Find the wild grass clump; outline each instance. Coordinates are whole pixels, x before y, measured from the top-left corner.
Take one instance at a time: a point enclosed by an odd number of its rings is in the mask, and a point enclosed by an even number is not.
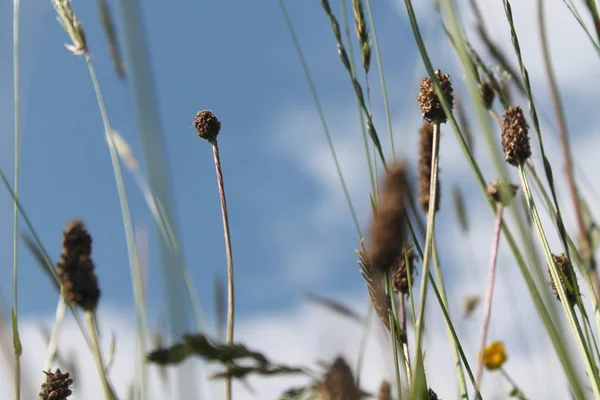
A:
[[[550,158],[545,143],[552,132],[542,131],[540,98],[533,91],[510,0],[503,0],[506,33],[511,37],[512,52],[508,54],[491,37],[476,1],[469,2],[482,48],[474,46],[473,36],[460,19],[456,2],[441,0],[436,4],[440,19],[418,20],[411,0],[404,0],[405,11],[425,72],[418,83],[409,80],[407,73],[397,77],[404,87],[418,86],[399,132],[391,122],[397,111],[390,105],[371,0],[341,0],[339,10],[328,0],[320,0],[324,24],[331,25],[331,50],[340,56],[340,74],[346,75],[355,98],[364,151],[363,165],[368,171],[370,185],[367,229],[363,232],[311,74],[284,0],[278,1],[307,79],[356,231],[358,267],[345,272],[362,274],[369,299],[366,316],[326,296],[310,295],[311,300],[362,325],[356,365],[350,365],[346,354],[310,366],[287,363],[286,353],[268,358],[263,350],[235,341],[235,285],[232,240],[219,145],[221,122],[211,110],[198,111],[193,122],[196,134],[211,146],[214,159],[227,266],[227,306],[221,296],[220,284],[216,300],[219,321],[214,334],[204,323],[198,298],[184,259],[174,221],[155,96],[152,92],[147,55],[144,51],[139,4],[123,2],[125,57],[121,55],[117,32],[106,1],[98,1],[99,16],[107,38],[117,80],[131,79],[145,162],[139,162],[124,138],[113,130],[86,32],[70,0],[51,0],[58,21],[69,39],[65,49],[85,61],[103,125],[122,216],[135,306],[137,358],[129,362],[137,371],[131,390],[131,399],[150,400],[149,367],[173,368],[175,380],[164,385],[178,390],[197,381],[184,374],[188,357],[200,358],[206,367],[206,378],[224,384],[224,398],[232,400],[232,381],[246,382],[249,377],[297,376],[306,382],[282,392],[281,399],[357,400],[370,396],[381,400],[512,397],[527,400],[525,393],[536,386],[528,376],[512,374],[511,361],[518,353],[490,330],[499,270],[519,272],[504,289],[519,287],[518,299],[509,305],[518,317],[522,297],[534,306],[534,313],[525,323],[541,323],[542,337],[533,337],[528,326],[516,324],[507,328],[521,340],[550,343],[561,369],[548,375],[562,377],[570,395],[577,400],[600,397],[600,284],[595,257],[598,229],[574,170],[566,117],[550,53],[542,0],[538,0],[538,15],[543,62],[558,131],[562,160]],[[39,396],[43,400],[75,398],[74,381],[82,385],[75,370],[66,367],[58,343],[67,307],[74,317],[95,362],[103,398],[113,400],[119,398],[110,378],[110,364],[101,346],[98,310],[102,307],[100,283],[92,256],[92,235],[80,218],[66,222],[59,260],[52,260],[26,213],[19,192],[19,1],[14,1],[15,178],[12,186],[1,169],[0,178],[14,201],[13,242],[13,300],[11,316],[15,400],[21,400],[23,346],[19,333],[18,282],[18,221],[26,223],[25,244],[57,290],[58,306],[48,347]],[[122,165],[132,173],[158,226],[170,343],[148,344],[147,301]],[[447,279],[458,274],[447,253],[449,249],[467,256],[478,293],[463,297],[464,316],[481,324],[476,342],[464,332],[463,320],[452,310],[462,300],[449,288]],[[443,321],[454,368],[441,378],[452,380],[456,392],[436,394],[438,377],[430,372],[439,355],[431,352],[427,338],[437,333],[427,328],[434,317]],[[385,365],[393,365],[393,376],[380,376],[378,387],[364,387],[364,365],[372,311],[377,314]],[[600,55],[600,18],[596,3],[587,1],[582,15],[581,6],[565,1],[566,18],[575,18],[591,43],[591,49]],[[492,223],[486,281],[474,271],[486,270],[471,255],[467,236],[477,218]],[[451,72],[455,60],[443,59],[425,44],[421,31],[425,24],[441,23],[446,46],[454,51],[459,67]],[[457,140],[472,177],[440,177],[452,139]],[[441,232],[435,222],[453,210],[442,207],[441,188],[450,185],[458,226],[450,232]],[[390,143],[380,138],[376,93],[370,85],[376,62]],[[508,393],[492,393],[491,385],[484,385],[484,376],[496,374],[509,385]],[[418,145],[411,149],[405,135],[417,135],[408,128],[414,119],[420,122]],[[462,194],[463,181],[479,186],[480,197]],[[193,308],[197,324],[190,333],[184,309]],[[487,216],[472,211],[476,199],[490,207]],[[569,192],[571,213],[565,212],[559,194]],[[566,188],[554,173],[565,166]],[[565,218],[573,213],[577,237]],[[168,398],[183,398],[175,389]],[[499,258],[501,245],[510,253]],[[359,65],[355,60],[354,47],[358,46]],[[519,185],[509,183],[518,175]]]

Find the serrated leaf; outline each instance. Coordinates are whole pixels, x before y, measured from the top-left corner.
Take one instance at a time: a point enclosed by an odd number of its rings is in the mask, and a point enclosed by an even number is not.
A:
[[[14,307],[11,307],[12,326],[13,342],[13,346],[15,353],[16,356],[19,357],[22,355],[22,347],[18,330],[17,319],[17,315],[16,315]]]

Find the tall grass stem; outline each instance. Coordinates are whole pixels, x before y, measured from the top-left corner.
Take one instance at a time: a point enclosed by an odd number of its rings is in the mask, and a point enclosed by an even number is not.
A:
[[[232,346],[234,338],[235,297],[234,296],[234,273],[232,249],[228,213],[223,177],[218,144],[216,137],[211,143],[212,143],[215,166],[221,205],[223,228],[226,250],[228,286],[227,332],[227,344]],[[232,386],[231,377],[228,373],[226,381],[226,399],[231,400],[232,396]]]

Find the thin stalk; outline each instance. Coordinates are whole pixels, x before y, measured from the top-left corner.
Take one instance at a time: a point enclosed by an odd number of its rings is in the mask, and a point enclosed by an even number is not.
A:
[[[424,254],[423,261],[423,274],[420,287],[420,304],[419,313],[416,325],[416,346],[417,368],[416,373],[424,378],[424,370],[422,348],[423,325],[424,321],[427,290],[427,278],[429,274],[429,267],[433,238],[435,219],[435,200],[437,195],[438,169],[439,154],[440,132],[440,125],[439,121],[433,121],[433,136],[432,159],[430,185],[430,193]],[[425,385],[421,390],[417,387],[418,393],[427,389]]]
[[[450,344],[452,348],[454,361],[459,385],[460,398],[464,399],[468,398],[467,388],[463,368],[462,368],[460,356],[457,343],[454,339],[449,326],[447,326],[447,332]],[[436,244],[435,231],[432,238],[432,244],[433,262],[435,273],[444,307],[449,311],[447,294],[446,293],[438,254]]]
[[[55,320],[49,343],[47,351],[48,353],[44,366],[43,371],[48,371],[55,359],[57,351],[60,333],[62,326],[66,309],[66,303],[63,296],[59,294],[59,299],[55,315]],[[44,379],[46,376],[44,374]]]
[[[223,227],[226,249],[228,284],[228,300],[227,323],[227,344],[232,346],[234,335],[234,276],[233,261],[228,214],[225,192],[217,139],[216,138],[210,142],[213,147],[213,151],[221,206]],[[231,400],[232,396],[231,375],[228,373],[226,381],[226,399]]]
[[[90,332],[93,348],[95,358],[97,367],[103,387],[105,399],[110,400],[116,400],[117,398],[114,393],[108,381],[98,338],[98,330],[96,322],[95,313],[91,311],[86,311],[85,313],[86,319]]]
[[[487,341],[487,336],[489,328],[489,324],[491,317],[492,299],[493,295],[497,264],[497,260],[500,236],[504,208],[502,203],[498,202],[497,205],[497,210],[494,227],[488,270],[488,277],[484,307],[483,322],[481,332],[481,337],[479,349],[480,352],[478,358],[476,373],[476,381],[479,387],[481,387],[482,374],[483,370],[483,350]]]
[[[113,132],[104,100],[93,62],[90,54],[86,53],[85,57],[86,61],[94,88],[104,127],[105,132],[105,136],[107,140],[121,209],[126,239],[136,310],[136,319],[139,353],[139,359],[141,374],[141,389],[142,399],[146,399],[148,394],[147,365],[145,361],[146,345],[146,338],[145,334],[148,330],[148,326],[146,318],[147,314],[143,290],[141,273],[139,267],[139,261],[129,204],[123,178],[122,170],[112,133]]]
[[[391,272],[386,270],[385,277],[385,282],[388,300],[392,305],[392,310],[388,309],[388,319],[390,327],[391,338],[392,344],[392,351],[394,359],[394,366],[396,383],[397,397],[400,400],[402,400],[402,393],[400,373],[398,358],[399,349],[398,348],[398,327],[397,323],[395,309],[393,300],[391,297],[392,289],[392,285]]]
[[[374,170],[376,167],[376,160],[371,160],[369,143],[363,122],[364,114],[365,112],[370,121],[372,116],[364,103],[364,99],[361,100],[357,95],[357,106],[363,142],[365,152],[365,156],[368,168],[372,192],[375,199],[377,198],[377,182]],[[352,42],[351,38],[346,0],[340,0],[344,20],[343,20],[347,43],[350,69],[348,71],[352,79],[358,83]]]
[[[600,282],[596,268],[595,256],[591,248],[591,240],[589,232],[586,229],[581,209],[582,205],[579,199],[577,187],[575,181],[572,158],[565,115],[551,58],[547,33],[546,21],[544,13],[544,2],[541,0],[537,0],[537,9],[543,60],[549,87],[550,93],[558,124],[558,130],[562,151],[569,193],[574,208],[579,235],[582,241],[582,247],[584,259],[587,265],[586,266],[590,271],[590,275],[594,284],[594,293],[596,298],[600,298]]]
[[[411,383],[412,379],[411,364],[410,355],[407,338],[406,327],[406,307],[403,293],[398,293],[399,309],[400,327],[402,334],[402,341],[407,381],[407,382]]]
[[[533,220],[548,263],[551,275],[553,279],[557,283],[555,286],[558,292],[564,310],[572,329],[581,354],[584,360],[588,376],[591,380],[594,393],[597,398],[600,398],[600,377],[594,372],[597,370],[590,353],[588,352],[589,347],[585,342],[584,337],[573,309],[567,300],[565,289],[561,283],[559,272],[553,259],[547,239],[544,233],[540,218],[535,205],[523,166],[521,164],[518,168],[522,186],[529,205]]]
[[[376,31],[376,27],[371,8],[371,0],[366,0],[367,12],[371,29],[375,51],[382,92],[386,117],[390,139],[390,143],[393,162],[395,159],[395,149],[391,116],[388,98],[387,89],[381,57],[378,38]]]
[[[525,400],[526,398],[519,386],[517,384],[503,368],[500,368],[500,371],[504,377],[513,387],[512,389],[514,389],[518,392],[517,394],[512,396],[513,397],[517,397],[518,399]]]
[[[20,0],[14,0],[13,5],[13,91],[14,121],[14,184],[15,198],[18,199],[19,195],[19,156],[20,128],[19,123],[20,111],[19,107],[20,103],[19,94],[19,22]],[[14,372],[15,400],[19,400],[21,395],[21,371],[20,360],[22,349],[18,332],[18,208],[15,200],[13,203],[13,311],[13,315],[11,320],[13,336],[14,356],[15,367]]]
[[[363,323],[360,342],[357,362],[356,373],[356,387],[360,387],[360,381],[362,369],[364,361],[364,357],[366,350],[367,345],[367,341],[369,334],[371,325],[371,321],[373,312],[373,308],[370,301],[367,304],[367,312]]]

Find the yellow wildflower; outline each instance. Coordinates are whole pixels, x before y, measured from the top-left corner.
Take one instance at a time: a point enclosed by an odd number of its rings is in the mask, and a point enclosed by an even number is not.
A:
[[[501,368],[507,359],[507,354],[504,346],[502,342],[497,341],[488,345],[483,351],[483,363],[488,370],[495,370]]]

